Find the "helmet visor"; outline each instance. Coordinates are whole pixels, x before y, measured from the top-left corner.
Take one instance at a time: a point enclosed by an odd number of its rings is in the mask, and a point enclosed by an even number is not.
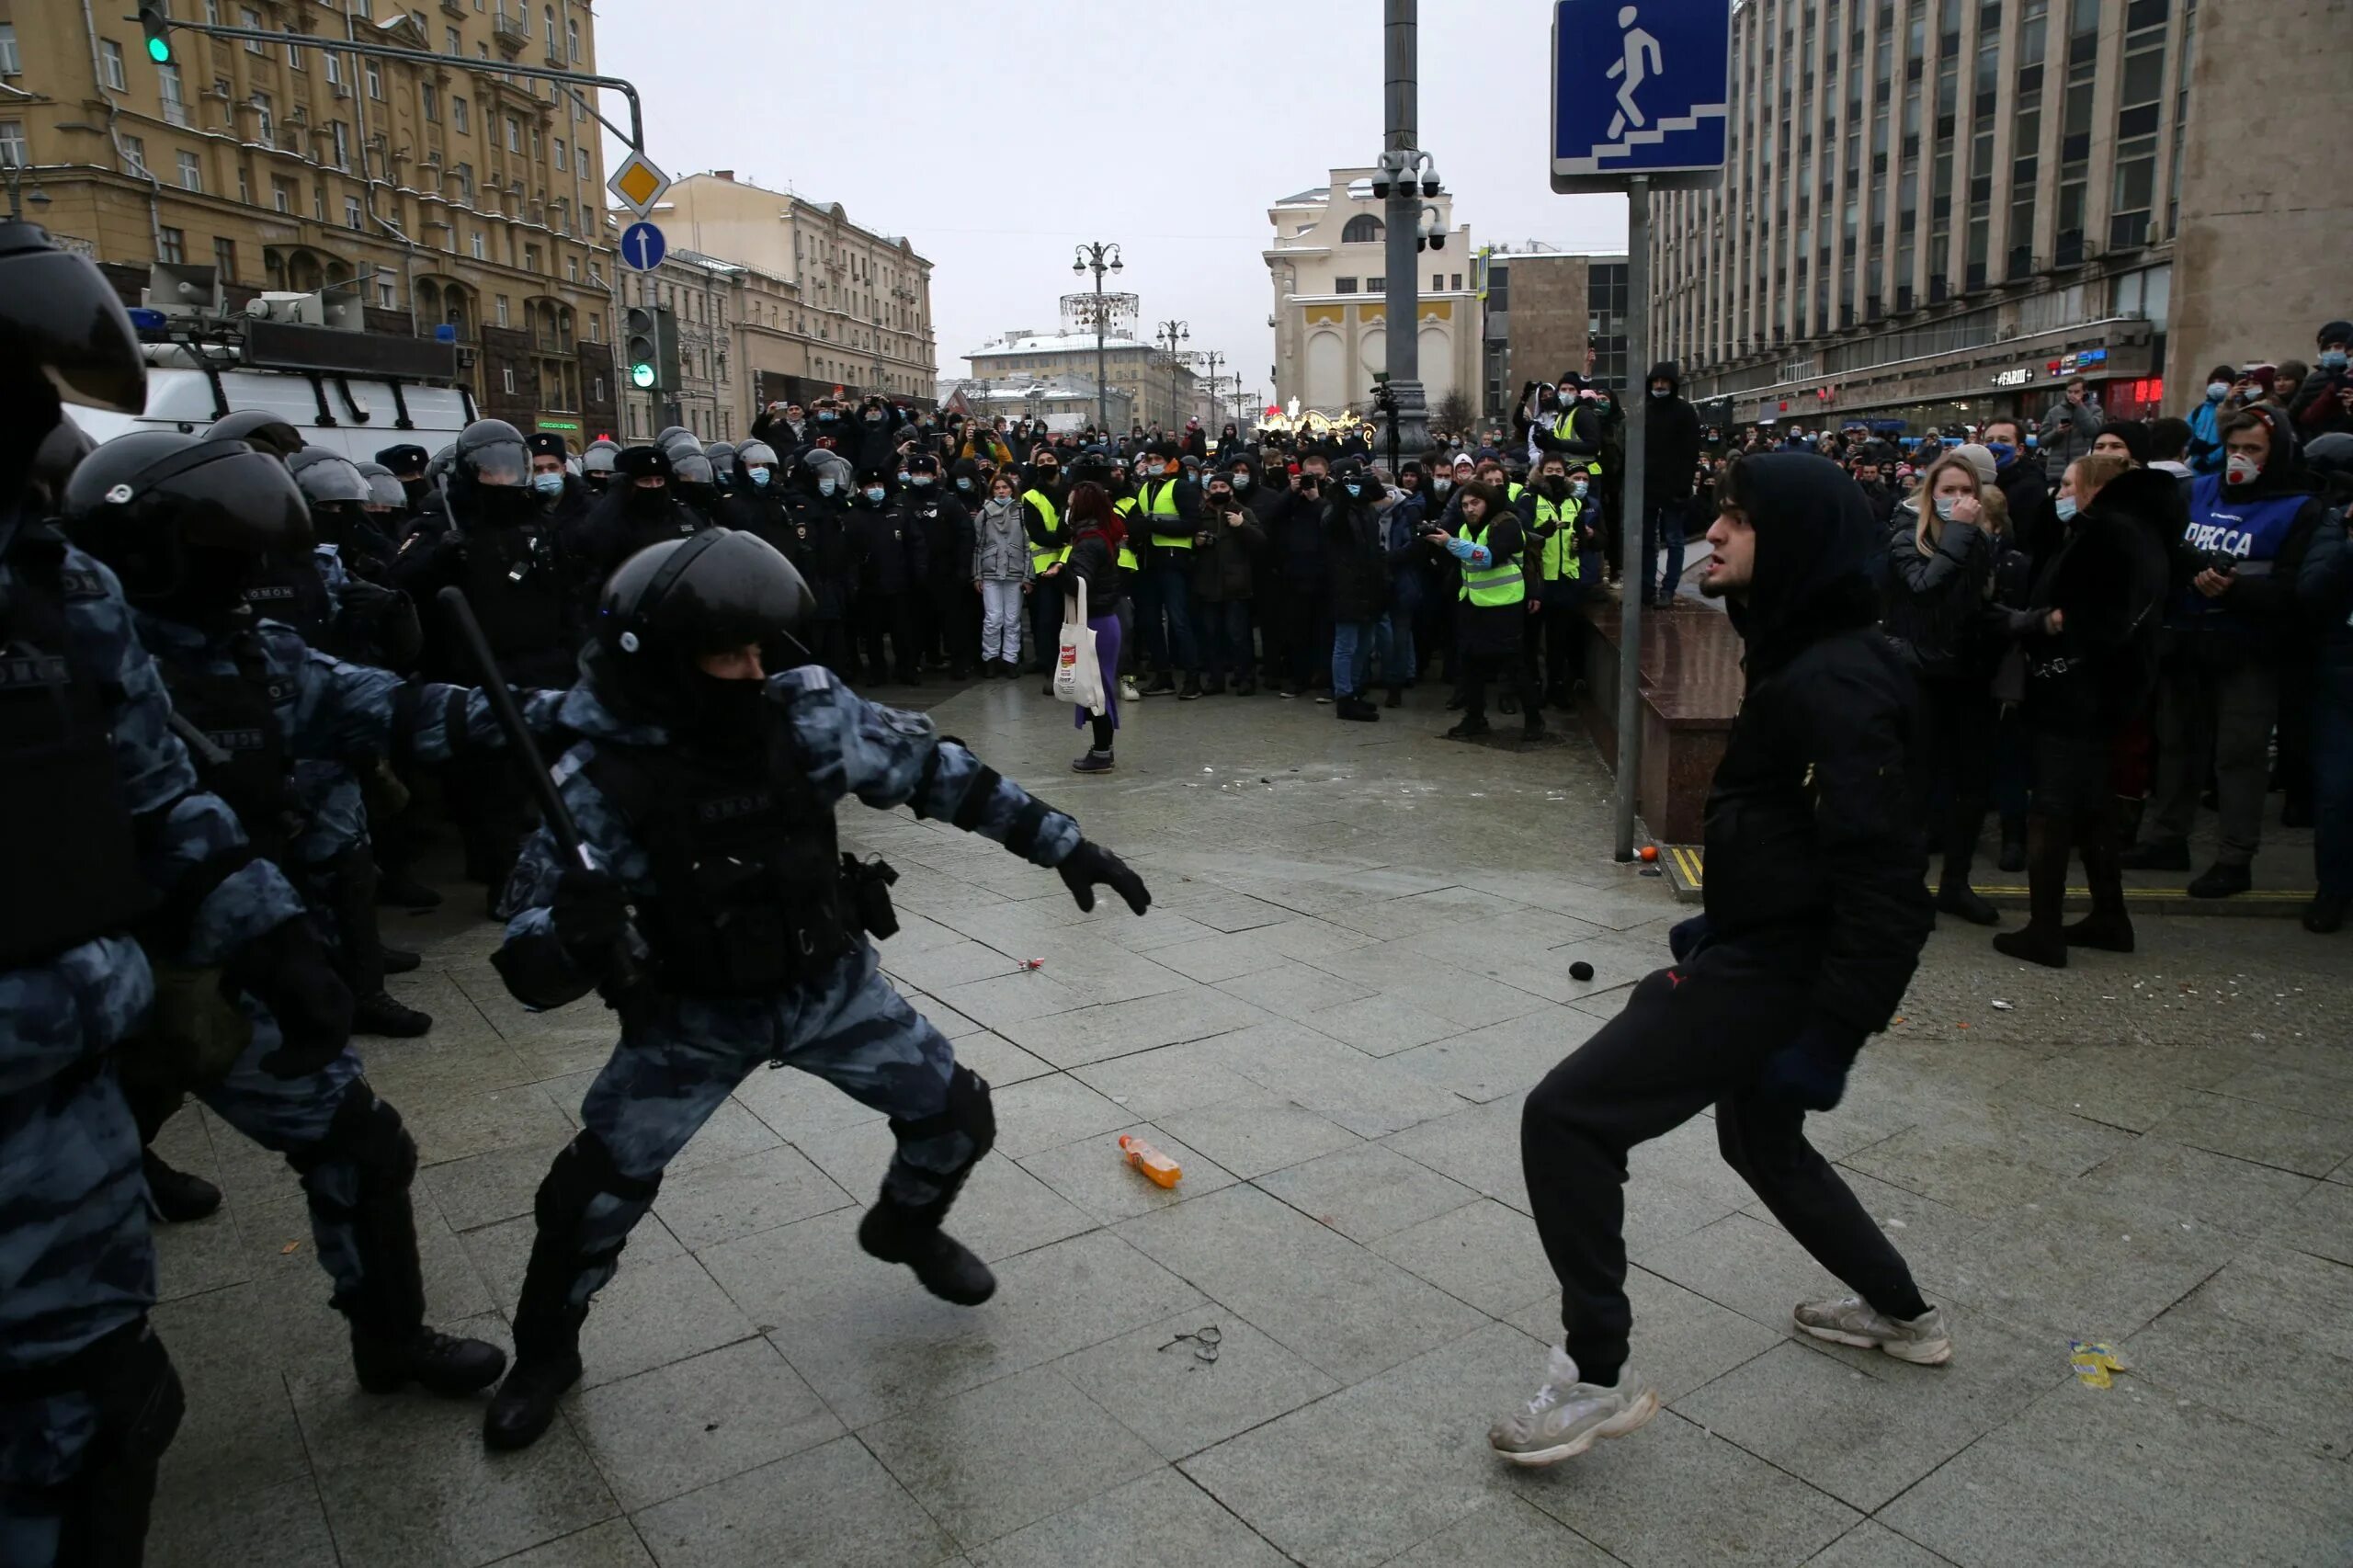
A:
[[[471,449],[463,454],[463,460],[478,483],[495,486],[527,484],[530,470],[530,457],[528,447],[519,441],[496,440]]]

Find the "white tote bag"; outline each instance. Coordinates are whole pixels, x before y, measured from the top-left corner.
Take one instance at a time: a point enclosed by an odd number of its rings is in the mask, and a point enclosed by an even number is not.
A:
[[[1078,581],[1076,595],[1066,602],[1053,685],[1055,696],[1101,715],[1107,705],[1096,648],[1096,638],[1088,624],[1086,585],[1083,578]]]

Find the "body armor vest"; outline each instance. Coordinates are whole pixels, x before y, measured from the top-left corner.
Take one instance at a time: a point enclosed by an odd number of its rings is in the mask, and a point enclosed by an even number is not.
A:
[[[210,748],[190,747],[201,787],[219,797],[236,813],[258,858],[281,860],[294,825],[291,772],[277,707],[292,697],[291,680],[270,673],[257,640],[244,632],[233,640],[228,650],[237,667],[226,672],[193,666],[159,654],[157,662],[176,712],[203,735]]]
[[[8,553],[15,583],[0,607],[0,860],[17,892],[0,901],[0,970],[39,962],[108,931],[126,928],[154,906],[155,895],[138,866],[134,824],[113,751],[107,682],[73,647],[63,605],[66,595],[96,597],[104,591],[97,574],[66,569],[56,536],[28,528]]]
[[[654,892],[640,903],[640,928],[652,950],[657,981],[666,991],[711,995],[763,995],[816,980],[831,970],[854,941],[854,915],[847,907],[834,815],[811,788],[780,725],[764,758],[710,760],[673,746],[640,747],[598,741],[585,775],[619,812],[649,856]]]

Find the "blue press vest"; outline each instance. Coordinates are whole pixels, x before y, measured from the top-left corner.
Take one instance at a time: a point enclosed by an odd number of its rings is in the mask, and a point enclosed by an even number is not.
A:
[[[2276,494],[2241,500],[2225,495],[2222,475],[2205,475],[2193,480],[2190,494],[2190,517],[2183,537],[2188,549],[2201,557],[2222,551],[2238,559],[2240,575],[2268,574],[2297,516],[2313,498],[2305,494]],[[2168,620],[2177,625],[2228,624],[2220,619],[2227,613],[2224,604],[2188,587],[2183,590]]]

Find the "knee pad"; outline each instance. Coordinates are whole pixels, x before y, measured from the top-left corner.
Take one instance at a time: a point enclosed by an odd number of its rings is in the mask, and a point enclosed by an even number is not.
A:
[[[377,1096],[365,1078],[353,1080],[346,1088],[321,1140],[288,1153],[289,1164],[306,1178],[317,1166],[333,1159],[347,1160],[358,1169],[369,1185],[406,1188],[413,1181],[418,1164],[418,1150],[396,1109]]]
[[[596,1197],[607,1195],[651,1205],[661,1185],[661,1175],[646,1179],[630,1177],[619,1170],[607,1145],[594,1131],[583,1130],[558,1154],[535,1195],[534,1214],[541,1231],[571,1234]]]
[[[987,1083],[969,1068],[960,1064],[951,1073],[947,1086],[945,1106],[931,1116],[910,1119],[892,1118],[890,1126],[902,1142],[921,1141],[960,1132],[973,1144],[972,1152],[961,1168],[968,1170],[992,1149],[997,1132],[991,1091]]]

